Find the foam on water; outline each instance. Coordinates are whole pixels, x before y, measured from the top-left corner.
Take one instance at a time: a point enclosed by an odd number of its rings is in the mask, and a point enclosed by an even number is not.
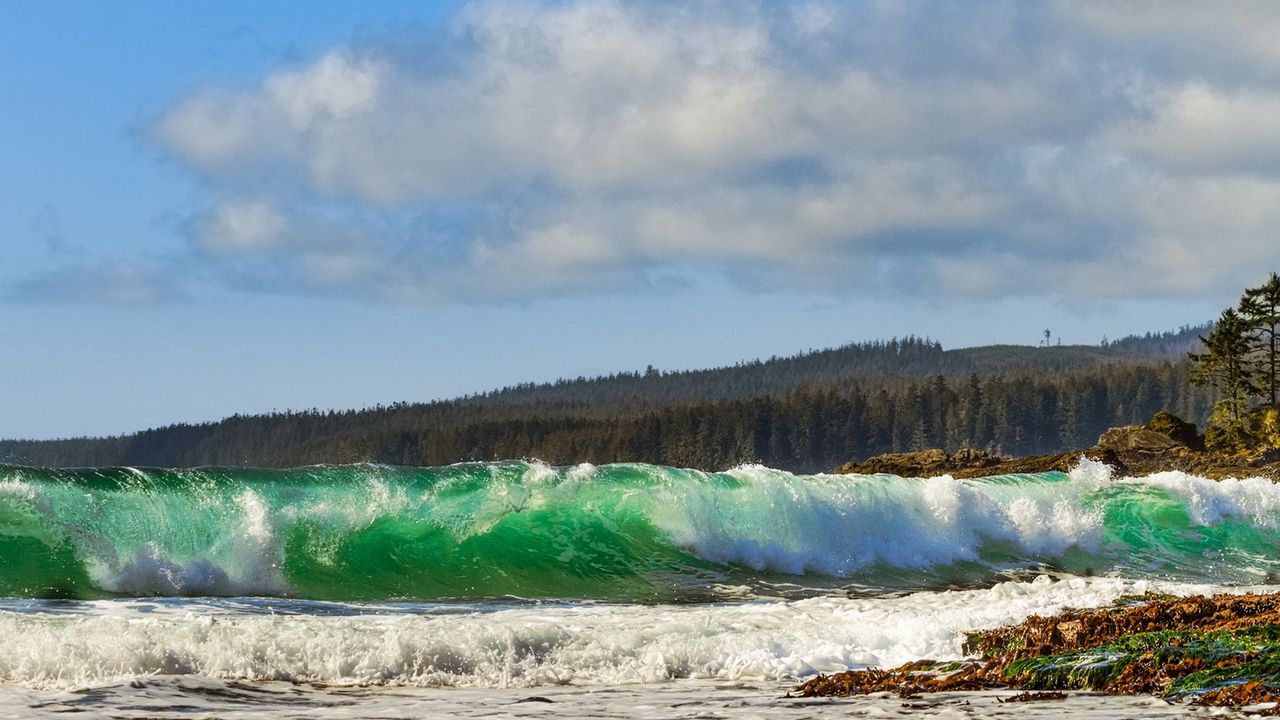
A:
[[[712,717],[739,720],[813,720],[817,718],[880,718],[909,716],[913,718],[1008,718],[1016,720],[1110,720],[1124,718],[1240,717],[1239,710],[1171,704],[1160,698],[1073,693],[1061,701],[1032,703],[1007,701],[1016,691],[929,694],[912,698],[906,710],[902,698],[884,693],[847,698],[812,699],[787,695],[795,687],[790,682],[690,680],[673,683],[614,686],[602,691],[598,686],[548,686],[532,691],[523,689],[312,686],[281,682],[249,683],[172,675],[67,692],[30,690],[0,685],[0,718],[78,718],[89,720],[135,717],[161,720],[214,717],[224,720],[367,720],[419,720],[423,718],[556,718],[652,720],[705,720]]]
[[[1161,472],[1130,482],[1163,489],[1182,501],[1194,523],[1201,526],[1215,525],[1229,519],[1240,520],[1260,528],[1275,528],[1280,526],[1280,493],[1275,482],[1261,477],[1238,479],[1213,480],[1180,472]]]
[[[1088,502],[1088,496],[1110,481],[1105,467],[1084,466],[1067,478],[1036,477],[1031,482],[959,481],[947,475],[916,481],[886,476],[819,476],[801,479],[787,473],[751,465],[726,472],[742,484],[731,494],[703,483],[680,489],[680,493],[653,520],[679,544],[704,559],[793,574],[809,572],[847,578],[869,568],[883,567],[920,570],[983,559],[983,550],[999,545],[1022,557],[1055,558],[1073,547],[1096,551],[1102,535],[1104,512]]]
[[[964,632],[1018,622],[1029,615],[1111,603],[1121,596],[1153,590],[1182,593],[1205,592],[1212,587],[1079,577],[1055,581],[1043,576],[1031,582],[1006,582],[984,590],[915,593],[907,596],[857,599],[828,597],[799,600],[690,605],[537,604],[481,609],[474,606],[386,607],[342,606],[343,611],[268,613],[269,606],[254,603],[97,601],[71,607],[27,605],[0,610],[0,681],[39,689],[79,687],[150,675],[195,675],[219,679],[279,680],[328,684],[505,687],[571,683],[610,684],[663,681],[674,678],[784,680],[854,667],[896,664],[918,658],[959,659]]]

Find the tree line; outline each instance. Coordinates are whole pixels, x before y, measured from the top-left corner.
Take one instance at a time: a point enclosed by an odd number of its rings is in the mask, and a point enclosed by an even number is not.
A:
[[[464,461],[534,458],[557,464],[637,462],[715,469],[751,462],[802,472],[822,471],[875,454],[933,447],[983,449],[1004,454],[1046,453],[1086,447],[1110,426],[1144,421],[1161,408],[1202,423],[1218,399],[1216,386],[1191,383],[1195,364],[1185,357],[1185,344],[1205,328],[1186,329],[1123,343],[1131,352],[1093,346],[978,348],[945,352],[933,341],[914,338],[857,346],[694,373],[645,372],[566,381],[546,386],[518,386],[486,395],[427,404],[399,404],[356,411],[308,411],[236,416],[214,423],[175,425],[112,438],[0,442],[0,460],[33,465],[280,466],[361,462],[437,466]],[[775,381],[778,376],[791,376],[790,384]],[[840,369],[840,356],[854,361]]]

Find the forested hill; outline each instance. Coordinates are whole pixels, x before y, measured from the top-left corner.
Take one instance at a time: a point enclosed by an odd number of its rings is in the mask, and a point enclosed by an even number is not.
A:
[[[1015,454],[1049,452],[1085,446],[1110,425],[1143,420],[1163,408],[1201,423],[1214,400],[1205,389],[1190,387],[1186,352],[1197,347],[1206,327],[1188,327],[1173,332],[1130,337],[1096,346],[994,346],[945,350],[937,342],[916,338],[857,344],[708,370],[668,372],[653,369],[543,384],[525,384],[447,401],[343,411],[307,411],[233,417],[214,423],[176,425],[119,437],[37,441],[0,441],[0,461],[36,465],[243,465],[276,466],[355,462],[437,465],[470,460],[537,458],[556,463],[639,461],[715,469],[752,461],[799,471],[825,470],[848,460],[882,452],[928,447],[974,447]]]
[[[524,405],[532,403],[561,403],[608,405],[616,402],[658,404],[739,399],[785,393],[803,384],[854,378],[920,378],[940,375],[950,377],[1020,370],[1035,373],[1065,371],[1107,363],[1152,360],[1180,360],[1200,345],[1200,336],[1210,329],[1205,325],[1165,333],[1134,336],[1096,346],[1071,345],[1033,346],[1002,345],[944,350],[938,342],[912,337],[878,342],[849,344],[838,348],[811,351],[792,356],[745,362],[729,367],[702,370],[625,372],[603,377],[566,379],[550,384],[522,384],[463,398],[459,402],[487,405]]]

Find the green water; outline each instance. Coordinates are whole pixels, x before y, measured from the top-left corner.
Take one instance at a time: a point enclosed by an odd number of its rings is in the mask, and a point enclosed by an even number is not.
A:
[[[1261,581],[1280,568],[1280,534],[1273,509],[1280,497],[1270,484],[1222,484],[1175,474],[1164,482],[1112,481],[1099,469],[965,481],[905,479],[887,476],[797,476],[754,466],[714,474],[638,464],[567,468],[509,461],[435,468],[339,466],[276,471],[244,469],[159,470],[122,468],[69,470],[0,468],[0,597],[89,597],[148,595],[259,595],[341,600],[537,597],[670,601],[855,588],[861,592],[947,585],[984,585],[1023,569],[1225,582]]]

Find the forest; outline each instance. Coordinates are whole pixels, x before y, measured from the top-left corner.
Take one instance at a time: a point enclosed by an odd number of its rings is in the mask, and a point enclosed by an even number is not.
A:
[[[799,472],[825,471],[847,461],[886,452],[938,447],[953,451],[965,447],[1012,455],[1055,452],[1086,447],[1111,425],[1143,422],[1160,409],[1203,424],[1221,397],[1217,384],[1192,382],[1196,366],[1187,353],[1199,350],[1208,325],[1126,338],[1093,346],[993,346],[945,350],[937,342],[916,337],[856,344],[708,370],[667,372],[652,368],[595,378],[571,378],[547,384],[525,384],[445,401],[397,404],[356,410],[309,410],[233,416],[217,422],[168,426],[115,437],[0,441],[0,463],[48,466],[286,466],[362,462],[411,465],[442,465],[456,462],[534,458],[555,464],[641,462],[716,470],[753,462]]]

